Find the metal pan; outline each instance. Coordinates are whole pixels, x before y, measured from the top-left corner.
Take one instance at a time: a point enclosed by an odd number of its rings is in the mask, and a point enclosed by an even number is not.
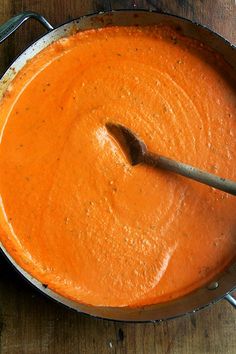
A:
[[[176,28],[180,33],[198,40],[206,44],[220,53],[229,64],[236,70],[236,48],[223,38],[205,27],[182,18],[166,14],[161,14],[156,12],[125,10],[127,11],[114,11],[86,16],[67,23],[54,29],[46,19],[37,13],[29,12],[25,12],[11,19],[6,23],[0,27],[0,44],[24,22],[30,18],[36,19],[47,29],[48,33],[34,43],[16,59],[0,80],[0,99],[20,69],[32,58],[43,49],[56,40],[69,35],[76,31],[115,25],[121,26],[136,25],[170,24]],[[195,291],[188,295],[175,300],[160,304],[142,307],[143,308],[127,308],[95,307],[71,301],[59,295],[47,288],[36,279],[22,269],[14,260],[0,242],[0,248],[6,256],[19,272],[35,286],[50,297],[75,310],[99,317],[116,320],[129,321],[149,321],[164,320],[197,311],[224,298],[236,308],[236,300],[230,293],[236,289],[236,263],[232,265],[224,272],[215,278],[212,283]]]

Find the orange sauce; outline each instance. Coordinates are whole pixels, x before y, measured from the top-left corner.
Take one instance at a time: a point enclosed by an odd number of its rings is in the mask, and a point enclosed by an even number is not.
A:
[[[230,74],[231,70],[220,56],[196,41],[181,36],[172,29],[164,27],[116,27],[78,33],[49,46],[28,63],[17,76],[0,104],[0,193],[1,199],[0,226],[0,241],[13,258],[28,272],[51,289],[68,298],[88,304],[110,306],[138,306],[166,301],[184,295],[205,284],[226,267],[235,257],[236,227],[236,199],[225,193],[165,171],[152,169],[141,165],[131,167],[119,147],[105,129],[105,123],[109,121],[121,123],[134,130],[146,143],[150,150],[193,165],[226,178],[236,180],[236,101],[235,78]]]

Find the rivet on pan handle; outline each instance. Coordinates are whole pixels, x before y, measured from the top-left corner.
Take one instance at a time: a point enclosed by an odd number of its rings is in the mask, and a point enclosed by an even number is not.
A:
[[[35,12],[27,11],[26,11],[15,16],[2,25],[0,27],[0,43],[1,43],[6,39],[13,33],[26,21],[31,18],[33,18],[40,22],[47,30],[48,31],[50,31],[54,29],[52,25],[41,15]]]
[[[233,296],[233,294],[232,296],[229,292],[224,298],[226,300],[236,309],[236,300]]]

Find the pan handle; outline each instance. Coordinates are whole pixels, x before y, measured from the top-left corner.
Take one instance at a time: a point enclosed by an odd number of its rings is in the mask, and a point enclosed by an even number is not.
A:
[[[236,309],[236,300],[234,296],[232,294],[228,293],[224,298],[226,300]]]
[[[1,43],[6,39],[14,32],[26,21],[31,18],[33,18],[40,22],[47,30],[48,32],[54,29],[52,25],[41,15],[35,12],[27,11],[19,14],[15,16],[2,25],[0,25],[0,43]]]

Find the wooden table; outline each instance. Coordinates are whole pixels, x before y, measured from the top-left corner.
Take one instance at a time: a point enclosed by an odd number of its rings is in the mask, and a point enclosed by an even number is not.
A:
[[[207,353],[236,354],[236,313],[230,305],[224,301],[212,307],[193,315],[163,323],[133,324],[119,323],[91,318],[77,313],[57,304],[40,294],[16,273],[4,258],[0,256],[0,354],[36,354],[43,353],[64,354],[84,353],[92,354],[115,353],[157,353],[200,354]],[[71,19],[87,13],[104,10],[110,5],[114,8],[137,7],[157,9],[189,18],[206,25],[228,38],[232,43],[236,43],[236,6],[234,0],[195,0],[137,1],[61,0],[0,0],[0,23],[22,10],[32,10],[40,12],[48,18],[54,26]],[[41,34],[43,30],[39,25],[32,21],[22,28],[2,45],[0,49],[0,72],[4,70],[12,59],[31,41]]]

